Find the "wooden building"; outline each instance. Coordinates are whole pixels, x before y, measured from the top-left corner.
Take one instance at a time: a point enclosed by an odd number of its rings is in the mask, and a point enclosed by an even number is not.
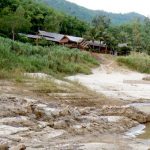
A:
[[[90,49],[95,52],[102,53],[109,53],[109,48],[107,48],[107,45],[103,43],[105,42],[95,41],[88,41]]]
[[[83,48],[83,50],[90,49],[95,52],[102,53],[109,53],[109,50],[104,42],[96,41],[86,41],[84,38],[80,37],[73,36],[60,34],[59,33],[55,33],[43,31],[39,30],[38,35],[22,34],[20,35],[23,35],[29,38],[34,39],[37,41],[42,40],[40,39],[45,39],[45,40],[53,42],[57,44],[63,45],[70,48],[77,48],[82,50]]]
[[[65,37],[68,39],[68,43],[66,45],[67,47],[74,48],[84,49],[88,48],[88,44],[84,39],[80,37],[70,36],[66,35]]]
[[[70,48],[76,48],[83,49],[88,48],[88,44],[83,38],[79,37],[72,36],[55,33],[42,31],[39,31],[39,36],[43,37],[41,38],[45,38],[45,39],[59,44],[64,45]]]

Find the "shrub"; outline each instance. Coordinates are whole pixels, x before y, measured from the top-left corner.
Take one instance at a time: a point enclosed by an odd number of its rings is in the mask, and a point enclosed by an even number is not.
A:
[[[146,54],[142,53],[132,53],[132,54],[128,56],[120,57],[117,59],[119,63],[124,64],[130,68],[137,71],[144,73],[150,73],[150,56]]]
[[[131,48],[127,46],[123,46],[125,47],[120,47],[118,50],[118,55],[129,55],[131,51]]]
[[[60,73],[65,74],[86,73],[86,74],[91,73],[90,68],[95,66],[99,64],[98,63],[89,53],[85,52],[81,52],[80,50],[76,49],[71,49],[61,46],[52,46],[48,47],[36,46],[32,46],[31,44],[27,43],[15,42],[9,39],[4,38],[0,37],[0,70],[11,71],[12,71],[18,68],[26,72],[42,72],[50,74],[58,74]]]

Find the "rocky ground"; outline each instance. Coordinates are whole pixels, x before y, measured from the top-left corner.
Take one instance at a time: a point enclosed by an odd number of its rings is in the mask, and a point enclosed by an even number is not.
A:
[[[131,136],[130,129],[135,129],[131,127],[141,127],[140,125],[150,121],[149,109],[141,109],[137,103],[133,103],[119,99],[108,98],[101,94],[96,93],[75,82],[57,80],[44,74],[38,74],[25,74],[31,77],[20,80],[6,80],[0,80],[0,150],[10,149],[11,150],[21,150],[25,149],[30,150],[89,150],[98,150],[102,149],[111,150],[148,150],[150,147],[150,140],[146,140],[136,139]],[[43,78],[40,81],[35,78]]]

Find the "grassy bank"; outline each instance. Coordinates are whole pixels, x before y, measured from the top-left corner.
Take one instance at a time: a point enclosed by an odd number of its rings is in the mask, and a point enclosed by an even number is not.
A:
[[[125,65],[131,69],[135,70],[139,72],[146,73],[150,73],[150,56],[146,54],[140,53],[132,53],[131,55],[127,56],[120,57],[116,60],[121,64],[124,64]]]
[[[50,74],[64,74],[62,75],[80,73],[89,74],[91,71],[91,67],[98,65],[98,63],[90,54],[86,52],[82,52],[77,49],[69,49],[65,47],[59,46],[45,47],[37,46],[33,46],[30,44],[26,44],[12,41],[12,40],[0,37],[0,78],[6,77],[13,74],[17,74],[20,72],[42,72]]]

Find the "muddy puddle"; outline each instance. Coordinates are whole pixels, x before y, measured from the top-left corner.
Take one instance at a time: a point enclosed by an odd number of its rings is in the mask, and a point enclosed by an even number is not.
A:
[[[128,131],[130,132],[127,132],[128,135],[134,137],[147,140],[150,140],[150,123],[145,124],[141,125],[140,125],[131,129],[131,130]],[[137,109],[147,114],[150,114],[150,103],[133,103],[131,104],[128,105],[134,107]]]
[[[142,133],[137,136],[137,138],[150,140],[150,123],[147,123],[145,126],[145,128]]]
[[[143,134],[144,132],[145,127],[146,129],[145,125],[141,124],[139,125],[134,127],[128,130],[125,134],[127,137],[135,138]]]

